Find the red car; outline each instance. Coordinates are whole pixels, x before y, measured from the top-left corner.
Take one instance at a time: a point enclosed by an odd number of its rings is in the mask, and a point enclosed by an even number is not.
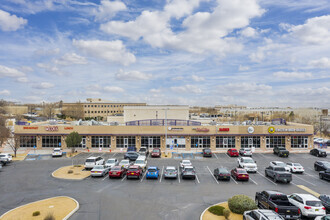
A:
[[[154,148],[151,153],[151,157],[161,157],[161,150],[158,148]]]
[[[234,179],[237,180],[244,180],[248,181],[249,179],[249,175],[245,169],[239,168],[235,168],[231,170],[231,174]]]
[[[239,151],[238,153],[237,149],[231,148],[233,149],[228,149],[227,154],[232,157],[238,157],[239,155]]]
[[[142,177],[142,172],[143,172],[141,167],[137,165],[132,165],[128,167],[126,175],[128,180],[130,178],[135,178],[140,179],[141,175]]]
[[[109,178],[118,177],[122,178],[125,174],[126,176],[126,172],[127,172],[125,168],[126,167],[120,166],[114,166],[114,168],[113,166],[109,172]]]

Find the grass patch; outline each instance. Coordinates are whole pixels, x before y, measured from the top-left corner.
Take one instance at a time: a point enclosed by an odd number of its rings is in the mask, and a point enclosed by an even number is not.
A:
[[[67,170],[69,171],[66,173],[71,174],[73,173],[73,170]]]
[[[32,214],[32,216],[39,216],[40,215],[40,211],[34,211]]]

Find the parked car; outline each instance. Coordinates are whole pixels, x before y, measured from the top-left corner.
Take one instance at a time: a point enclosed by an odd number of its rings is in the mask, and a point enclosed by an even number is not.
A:
[[[182,179],[188,179],[186,178],[192,179],[196,179],[196,175],[195,168],[192,166],[184,166],[182,170],[181,175]]]
[[[273,153],[280,157],[288,157],[289,155],[289,151],[284,147],[275,146],[273,149]]]
[[[265,176],[268,177],[272,178],[274,181],[275,182],[282,181],[280,182],[289,183],[292,181],[292,175],[291,173],[286,171],[284,167],[276,166],[270,166],[265,169]]]
[[[62,148],[54,148],[52,153],[52,157],[62,157],[63,153],[61,149]]]
[[[252,158],[252,152],[251,148],[242,148],[239,150],[239,154],[242,156],[251,156]]]
[[[324,195],[320,195],[319,198],[323,205],[326,209],[327,212],[330,212],[330,195],[328,195],[322,194]]]
[[[321,138],[314,138],[314,143],[319,144],[321,144],[325,141]]]
[[[142,168],[140,166],[132,165],[130,166],[129,166],[126,174],[127,178],[127,179],[134,178],[140,179],[140,178],[142,175]]]
[[[136,152],[136,147],[134,146],[130,146],[128,147],[126,152]]]
[[[301,194],[295,193],[288,196],[288,198],[290,202],[301,210],[301,215],[307,217],[311,217],[322,216],[326,214],[325,208],[320,200],[314,196],[309,194]]]
[[[326,215],[322,216],[319,216],[314,219],[315,220],[330,220],[330,215]]]
[[[110,169],[109,174],[109,178],[119,177],[121,178],[126,175],[127,170],[126,169],[125,167],[121,166],[114,166]]]
[[[231,149],[228,149],[227,154],[231,157],[238,157],[239,155],[238,151],[236,150],[238,149],[233,149],[235,148]]]
[[[148,157],[149,153],[149,149],[148,151],[147,147],[140,147],[139,152],[138,152],[141,156],[145,156]]]
[[[2,163],[0,163],[0,172],[2,169]]]
[[[326,151],[322,149],[315,148],[311,150],[310,149],[310,154],[314,156],[321,157],[327,157],[327,153]]]
[[[314,163],[314,167],[315,171],[323,171],[329,169],[330,169],[330,162],[326,161],[317,161]]]
[[[105,163],[105,166],[111,168],[115,166],[119,165],[119,163],[118,159],[114,158],[112,158],[108,159]]]
[[[186,166],[192,166],[192,162],[191,164],[190,160],[182,160],[180,163],[180,168],[182,169]]]
[[[164,177],[165,179],[170,178],[175,178],[175,180],[178,176],[178,173],[177,169],[173,166],[167,166],[165,169],[164,173]]]
[[[300,219],[301,215],[299,208],[292,204],[290,202],[287,196],[283,193],[276,191],[263,191],[259,192],[256,192],[255,199],[256,204],[259,208],[272,210],[274,211],[286,219]]]
[[[248,181],[249,179],[249,175],[245,169],[239,168],[235,168],[231,170],[231,176],[236,180],[244,180]]]
[[[92,177],[103,176],[107,175],[109,172],[110,168],[103,165],[96,165],[96,167],[95,165],[91,171],[91,175]]]
[[[143,171],[145,171],[147,166],[147,161],[145,156],[139,156],[135,161],[134,165],[136,165],[142,168]]]
[[[11,162],[12,160],[12,155],[8,153],[1,153],[0,156],[1,160],[7,163]]]
[[[119,164],[119,166],[121,166],[125,168],[126,169],[131,165],[133,164],[128,160],[126,158],[125,160],[121,160]]]
[[[277,166],[285,168],[286,171],[289,172],[291,171],[287,164],[281,161],[271,161],[270,164],[271,168],[272,167],[276,166],[279,167]]]
[[[90,157],[86,159],[85,164],[85,169],[92,169],[95,167],[93,166],[102,165],[104,164],[104,159],[101,157]]]
[[[218,168],[214,169],[214,174],[213,172],[214,177],[218,180],[226,180],[230,181],[230,173],[226,168],[220,167],[222,168]]]
[[[238,158],[238,164],[239,168],[243,168],[244,169],[248,172],[255,172],[256,174],[257,170],[257,165],[256,163],[252,158],[248,157],[240,157],[242,158]]]
[[[260,209],[257,210],[247,211],[246,210],[243,214],[243,220],[267,220],[284,220],[284,218],[272,210]]]
[[[328,170],[320,171],[319,174],[319,178],[322,179],[330,181],[330,169],[326,169]]]
[[[206,148],[202,150],[203,157],[212,157],[212,152],[210,148]]]
[[[289,168],[291,173],[302,173],[304,172],[304,168],[300,163],[288,162],[287,164],[286,162],[286,167],[288,167]]]
[[[151,153],[151,157],[159,157],[160,159],[161,155],[161,150],[158,148],[154,148]]]
[[[146,175],[146,179],[152,179],[150,178],[154,179],[158,179],[159,175],[159,171],[158,167],[152,166],[154,167],[148,167]]]
[[[139,153],[132,151],[128,151],[130,152],[126,152],[124,155],[124,159],[129,159],[130,161],[134,161],[141,155]]]

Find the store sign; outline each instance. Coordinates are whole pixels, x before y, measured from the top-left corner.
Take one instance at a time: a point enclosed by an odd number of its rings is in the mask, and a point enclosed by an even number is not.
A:
[[[252,134],[250,133],[254,133],[254,128],[250,126],[250,128],[249,126],[247,132],[248,130],[248,133]]]
[[[306,128],[277,128],[276,130],[275,128],[275,132],[306,132]]]
[[[46,132],[47,131],[52,131],[50,132],[57,131],[58,131],[58,126],[49,126],[45,127]]]
[[[219,128],[219,131],[222,132],[227,132],[231,129],[227,128]]]
[[[198,132],[209,132],[209,129],[207,128],[196,128],[195,130]]]
[[[176,128],[168,127],[168,130],[171,131],[183,131],[183,128]]]
[[[73,127],[64,127],[64,130],[73,130]]]
[[[23,127],[23,129],[38,129],[38,127],[34,127],[26,126],[28,127]]]
[[[269,127],[268,130],[268,132],[272,134],[273,133],[275,132],[275,128],[273,127]]]

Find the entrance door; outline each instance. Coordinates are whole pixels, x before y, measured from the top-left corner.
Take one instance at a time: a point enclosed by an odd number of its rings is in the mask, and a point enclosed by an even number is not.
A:
[[[124,148],[128,148],[128,138],[124,138]]]
[[[198,138],[198,148],[203,148],[203,138]]]
[[[153,138],[148,138],[148,146],[149,150],[151,148],[153,148]]]
[[[253,138],[248,138],[248,147],[251,148],[253,147]]]
[[[81,146],[82,144],[82,148],[86,148],[86,138],[84,136],[82,139]]]
[[[99,148],[103,148],[103,138],[101,136],[99,139]]]

